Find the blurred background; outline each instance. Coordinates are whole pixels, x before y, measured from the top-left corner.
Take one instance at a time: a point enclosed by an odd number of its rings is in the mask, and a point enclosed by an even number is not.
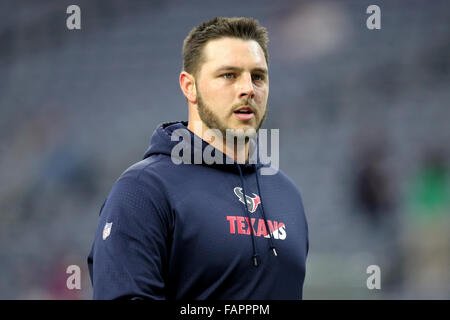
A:
[[[178,84],[183,39],[194,26],[215,16],[249,16],[258,19],[269,31],[270,92],[267,118],[262,128],[280,128],[280,168],[295,181],[302,193],[309,225],[310,245],[303,299],[450,299],[450,2],[444,0],[422,1],[270,1],[171,1],[1,0],[0,7],[0,299],[91,299],[92,293],[86,259],[91,247],[101,205],[116,180],[125,169],[142,158],[155,128],[162,122],[187,119],[187,105]],[[381,30],[368,30],[366,8],[373,3],[381,7]],[[76,3],[81,9],[81,30],[68,30],[66,7]],[[81,267],[81,290],[68,290],[66,269],[70,264]],[[369,290],[366,285],[369,265],[378,265],[381,271],[381,290]]]

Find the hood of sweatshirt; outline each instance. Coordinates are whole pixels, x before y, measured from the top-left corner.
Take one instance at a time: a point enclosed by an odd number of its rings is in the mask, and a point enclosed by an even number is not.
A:
[[[259,158],[255,152],[257,143],[254,138],[249,141],[250,145],[249,152],[257,156],[256,163],[250,163],[253,161],[248,161],[244,164],[239,164],[216,148],[211,148],[212,146],[187,128],[188,121],[176,121],[174,122],[169,122],[159,125],[152,135],[149,147],[145,153],[143,159],[150,157],[151,155],[162,154],[172,156],[172,151],[178,145],[180,152],[174,153],[173,157],[180,160],[188,160],[190,164],[200,164],[216,168],[221,170],[237,172],[239,166],[243,172],[253,171],[265,166],[259,162]],[[207,163],[203,157],[198,156],[203,154],[208,147],[211,149],[206,151],[215,159],[221,159],[221,161],[216,161],[212,163]],[[182,137],[173,135],[174,131],[181,129],[184,134]],[[184,150],[189,150],[190,154],[185,156]]]
[[[257,147],[258,143],[258,136],[249,140],[249,159],[256,155],[256,161],[248,161],[245,163],[238,163],[202,139],[187,128],[188,121],[175,121],[160,124],[152,135],[149,147],[142,158],[145,159],[153,155],[163,154],[179,161],[184,161],[190,164],[208,166],[220,170],[239,173],[243,197],[246,201],[242,205],[246,215],[250,220],[249,209],[252,205],[251,197],[247,195],[244,181],[243,174],[249,172],[255,173],[258,191],[263,217],[267,230],[269,230],[264,210],[263,197],[261,193],[258,169],[262,167],[269,166],[261,163],[259,159]],[[254,236],[252,232],[251,235],[253,250],[253,255],[252,260],[255,267],[259,265],[258,258],[258,254],[256,249]],[[210,148],[206,151],[215,159],[220,159],[220,161],[208,162],[202,156],[206,148]],[[277,252],[270,232],[269,237],[270,247],[274,255],[277,256]],[[176,148],[178,152],[172,152]],[[186,155],[185,151],[190,153]],[[180,130],[175,134],[176,130]]]

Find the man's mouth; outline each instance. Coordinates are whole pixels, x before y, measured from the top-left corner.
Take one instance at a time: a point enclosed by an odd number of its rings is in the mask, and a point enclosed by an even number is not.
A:
[[[248,121],[252,119],[254,117],[254,113],[251,107],[243,106],[234,111],[234,115],[240,120],[244,121]]]

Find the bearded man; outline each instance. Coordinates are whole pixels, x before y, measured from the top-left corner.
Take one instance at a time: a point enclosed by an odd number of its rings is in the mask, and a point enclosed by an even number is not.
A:
[[[267,31],[253,18],[220,18],[216,17],[192,29],[183,43],[183,69],[179,77],[180,86],[188,104],[188,120],[161,124],[155,131],[143,160],[129,167],[115,183],[100,211],[100,218],[88,263],[95,299],[156,299],[163,300],[200,299],[231,300],[302,299],[306,260],[309,248],[308,228],[301,196],[297,186],[282,171],[260,162],[258,156],[254,163],[250,162],[251,146],[266,116],[269,87]],[[204,159],[205,154],[210,155],[215,161]],[[180,137],[183,144],[180,152]]]

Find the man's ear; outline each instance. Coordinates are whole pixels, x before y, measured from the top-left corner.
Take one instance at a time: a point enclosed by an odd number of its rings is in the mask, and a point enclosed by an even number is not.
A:
[[[183,93],[187,100],[193,104],[197,104],[197,93],[196,95],[197,89],[195,85],[195,80],[194,76],[189,73],[185,71],[181,71],[179,79],[180,87]]]

